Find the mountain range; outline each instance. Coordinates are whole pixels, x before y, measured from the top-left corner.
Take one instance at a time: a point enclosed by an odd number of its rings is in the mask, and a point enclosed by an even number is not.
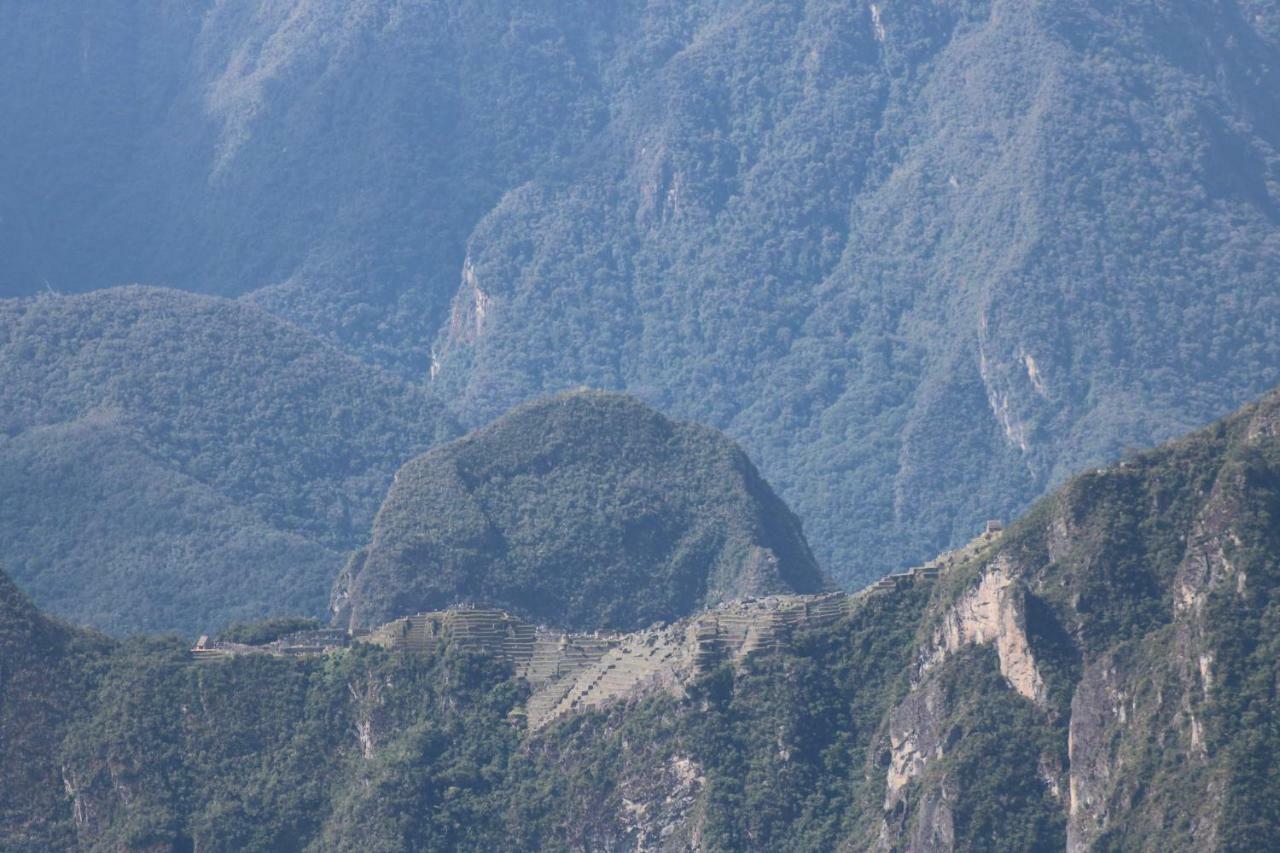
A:
[[[1280,154],[1280,17],[1269,0],[1131,5],[1070,0],[845,4],[826,0],[504,4],[315,0],[237,4],[116,0],[75,8],[14,3],[0,10],[0,104],[11,122],[0,156],[0,295],[24,298],[5,314],[28,312],[34,293],[71,294],[138,281],[228,299],[227,316],[273,317],[414,394],[429,394],[462,429],[481,426],[522,401],[582,385],[630,392],[671,416],[717,427],[739,442],[802,520],[819,564],[842,585],[857,585],[962,542],[985,517],[1009,517],[1069,475],[1217,418],[1280,381]],[[165,353],[165,343],[135,336],[114,369],[121,383]],[[435,426],[420,424],[403,448],[398,427],[377,440],[398,450],[378,468],[384,478],[428,443]],[[292,509],[288,531],[327,529],[343,511],[331,500]],[[329,560],[302,542],[277,540],[284,564]],[[382,481],[352,499],[356,532],[381,494]],[[144,530],[110,533],[107,549],[127,551]],[[54,560],[51,571],[79,578],[75,555]],[[313,594],[273,604],[313,608]],[[178,625],[172,614],[132,624]],[[78,328],[84,347],[108,341]],[[113,458],[108,443],[84,459]],[[275,500],[268,484],[252,500]]]
[[[504,850],[1253,851],[1280,844],[1280,0],[875,0],[532,0],[100,0],[87,4],[0,2],[0,702],[0,851]]]
[[[235,642],[187,647],[173,638],[111,640],[50,620],[0,575],[0,835],[13,850],[463,849],[1222,850],[1271,849],[1280,837],[1277,596],[1280,586],[1280,393],[1275,393],[1200,432],[1071,480],[1006,530],[858,594],[766,596],[632,633],[524,634],[562,666],[581,665],[584,702],[565,703],[535,726],[530,715],[549,674],[511,632],[520,624],[498,611],[457,607],[422,624],[454,625],[431,642],[400,633],[397,622],[345,646],[269,645],[279,631],[236,631]]]
[[[79,296],[0,302],[0,518],[5,566],[26,591],[62,617],[120,634],[142,630],[210,631],[231,621],[284,612],[320,615],[349,550],[361,544],[395,471],[404,460],[453,432],[452,420],[419,388],[353,358],[251,305],[169,290],[127,286]]]

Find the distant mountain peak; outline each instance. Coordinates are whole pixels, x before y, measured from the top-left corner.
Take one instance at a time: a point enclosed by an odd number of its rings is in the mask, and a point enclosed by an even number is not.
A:
[[[414,459],[400,470],[376,520],[370,545],[354,556],[336,587],[333,608],[338,622],[364,627],[411,613],[465,602],[502,607],[527,618],[566,628],[634,629],[689,614],[708,604],[743,596],[779,592],[819,592],[830,585],[806,545],[799,523],[733,442],[709,428],[672,421],[634,398],[616,393],[579,389],[519,406],[496,422]]]

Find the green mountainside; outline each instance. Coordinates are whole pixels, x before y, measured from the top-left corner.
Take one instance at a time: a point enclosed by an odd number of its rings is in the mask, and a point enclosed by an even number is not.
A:
[[[447,433],[447,418],[420,390],[353,359],[259,309],[230,301],[166,290],[133,287],[84,295],[0,301],[0,522],[8,571],[43,606],[74,621],[118,633],[141,630],[205,631],[239,619],[286,611],[319,615],[347,550],[360,544],[396,467]]]
[[[356,555],[336,587],[334,609],[339,624],[368,628],[398,616],[465,603],[500,607],[534,621],[581,630],[635,630],[657,621],[674,619],[723,600],[780,592],[818,593],[829,585],[809,550],[798,522],[733,442],[705,427],[673,422],[625,395],[578,391],[522,406],[485,428],[425,454],[402,467],[375,521],[369,546]]]
[[[1280,849],[1280,390],[1280,368],[1280,0],[903,0],[850,3],[833,0],[364,0],[0,3],[0,803],[0,851],[503,850],[1247,851]],[[987,517],[1019,521],[972,538]]]
[[[1072,480],[999,535],[941,562],[940,577],[922,574],[849,599],[846,616],[743,658],[710,665],[684,681],[647,683],[596,710],[574,710],[531,732],[520,721],[529,687],[498,659],[452,640],[423,653],[358,643],[348,649],[298,659],[253,653],[193,663],[173,640],[139,640],[108,646],[45,621],[7,582],[0,582],[0,733],[17,745],[24,785],[0,775],[0,836],[9,850],[44,850],[73,838],[84,849],[528,850],[533,849],[1260,850],[1280,844],[1280,701],[1280,398],[1280,391],[1203,431]]]
[[[1280,27],[1276,1],[924,0],[851,4],[834,0],[438,2],[185,3],[106,0],[86,5],[11,3],[0,9],[0,108],[9,119],[0,157],[0,295],[77,291],[138,281],[244,298],[361,358],[432,386],[468,428],[480,425],[523,401],[580,385],[628,391],[669,413],[723,430],[741,444],[806,525],[817,559],[840,583],[855,584],[963,541],[986,516],[1012,516],[1070,474],[1215,419],[1280,381]],[[331,505],[305,507],[308,522],[326,527]]]
[[[83,721],[89,712],[95,684],[95,664],[107,647],[107,643],[43,616],[4,572],[0,570],[0,848],[38,850],[73,849],[76,839],[71,803],[62,789],[58,760],[62,741],[72,723]]]

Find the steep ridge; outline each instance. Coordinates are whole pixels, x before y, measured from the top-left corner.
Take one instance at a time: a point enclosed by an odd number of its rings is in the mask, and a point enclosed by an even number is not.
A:
[[[1280,837],[1273,804],[1280,792],[1266,780],[1280,753],[1270,722],[1276,700],[1276,596],[1280,594],[1280,515],[1280,392],[1200,433],[1076,479],[1013,528],[994,556],[943,583],[950,589],[931,606],[914,689],[891,715],[891,767],[884,809],[896,817],[881,830],[881,846],[929,849],[928,839],[953,834],[959,770],[945,741],[965,703],[965,695],[941,690],[945,679],[934,676],[976,643],[994,647],[1000,670],[1011,690],[1024,697],[1033,721],[1024,735],[1042,742],[1036,762],[1040,783],[1064,815],[1067,849],[1246,849]]]
[[[440,409],[419,390],[348,357],[261,310],[233,302],[163,289],[131,287],[72,297],[49,296],[0,301],[0,532],[10,573],[41,605],[62,616],[115,632],[146,630],[208,631],[232,620],[285,611],[319,614],[346,550],[358,544],[397,465],[434,442],[445,428]]]
[[[39,851],[74,847],[71,803],[66,799],[57,758],[60,744],[72,723],[85,713],[89,695],[88,664],[109,648],[107,642],[85,635],[42,615],[0,570],[0,844],[4,849]]]
[[[202,660],[172,641],[140,641],[110,650],[66,694],[53,734],[28,726],[24,759],[35,769],[29,790],[1,789],[6,826],[74,836],[82,847],[196,847],[214,850],[315,844],[330,849],[756,849],[943,850],[1270,849],[1280,840],[1276,692],[1280,676],[1280,391],[1203,431],[1074,479],[1005,530],[855,595],[761,596],[627,634],[566,634],[490,608],[470,607],[406,617],[337,643],[284,638],[281,646]],[[12,594],[0,635],[27,637],[44,621]]]
[[[502,608],[532,621],[567,629],[633,630],[660,620],[676,619],[723,600],[780,592],[818,592],[829,584],[813,558],[798,522],[733,442],[706,427],[672,421],[630,397],[599,392],[575,392],[522,406],[485,428],[415,459],[400,470],[375,522],[369,546],[355,555],[335,587],[333,608],[337,625],[367,628],[396,616],[463,603]]]

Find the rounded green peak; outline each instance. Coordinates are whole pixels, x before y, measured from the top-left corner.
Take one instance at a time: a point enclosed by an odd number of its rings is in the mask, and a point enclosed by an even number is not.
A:
[[[401,469],[375,522],[370,545],[353,557],[335,589],[334,610],[337,621],[362,628],[410,613],[465,603],[501,607],[531,620],[568,629],[634,629],[683,616],[725,599],[780,592],[818,592],[827,586],[796,519],[734,442],[709,427],[672,421],[631,396],[582,389],[522,405],[490,425],[412,460]]]

